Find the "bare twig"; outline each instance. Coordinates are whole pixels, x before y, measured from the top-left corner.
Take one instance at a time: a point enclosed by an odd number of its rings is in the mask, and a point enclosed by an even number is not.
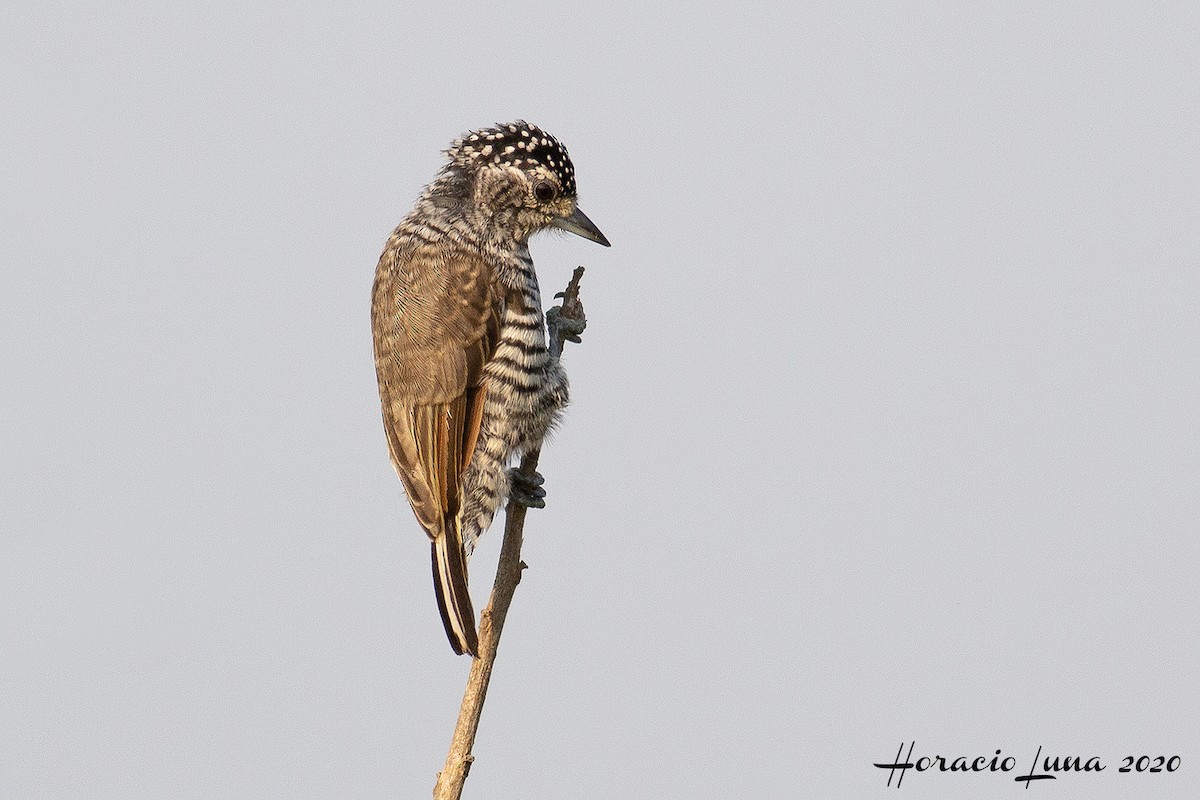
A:
[[[517,585],[526,566],[520,557],[527,508],[510,500],[506,510],[506,523],[497,572],[489,602],[481,614],[479,630],[479,652],[471,667],[450,748],[444,768],[439,774],[433,793],[434,800],[460,800],[464,784],[474,758],[471,754],[506,617]],[[584,270],[583,266],[576,268],[566,291],[557,296],[564,297],[561,309],[550,309],[556,316],[570,321],[578,331],[584,323],[583,308],[578,298],[579,284]],[[550,324],[550,352],[556,356],[561,354],[563,343],[562,325]],[[520,472],[531,476],[535,473],[540,453],[540,448],[525,454],[520,465]],[[567,326],[569,339],[571,326]]]

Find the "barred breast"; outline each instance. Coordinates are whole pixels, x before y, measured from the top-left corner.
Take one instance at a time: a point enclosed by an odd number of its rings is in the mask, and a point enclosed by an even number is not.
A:
[[[539,288],[528,252],[523,250],[517,256],[523,285],[511,292],[502,317],[498,346],[484,368],[487,391],[480,432],[472,459],[464,478],[464,501],[460,514],[460,526],[468,554],[472,551],[480,532],[486,528],[509,491],[508,464],[513,457],[538,446],[568,401],[568,383],[560,364],[549,356]]]

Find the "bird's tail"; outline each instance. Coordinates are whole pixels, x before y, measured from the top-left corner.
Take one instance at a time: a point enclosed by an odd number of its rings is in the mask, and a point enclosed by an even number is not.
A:
[[[446,531],[432,542],[432,568],[437,601],[448,639],[456,654],[477,655],[478,645],[474,613],[468,589],[468,576],[465,552],[457,537]]]

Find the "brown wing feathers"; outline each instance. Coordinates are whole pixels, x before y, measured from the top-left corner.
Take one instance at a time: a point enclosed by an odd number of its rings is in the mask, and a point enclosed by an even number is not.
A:
[[[475,653],[477,646],[473,608],[467,588],[466,556],[457,522],[463,473],[469,465],[479,432],[486,389],[482,384],[483,366],[495,349],[499,331],[500,308],[483,263],[463,256],[420,266],[421,251],[404,256],[390,247],[384,254],[374,296],[377,368],[391,456],[418,520],[430,537],[435,590],[447,635],[455,652]]]

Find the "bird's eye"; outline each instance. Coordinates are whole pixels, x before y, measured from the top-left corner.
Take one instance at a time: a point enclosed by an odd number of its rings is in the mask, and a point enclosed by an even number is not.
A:
[[[548,202],[554,199],[555,195],[555,190],[552,184],[543,181],[536,184],[534,191],[535,196],[539,202]]]

